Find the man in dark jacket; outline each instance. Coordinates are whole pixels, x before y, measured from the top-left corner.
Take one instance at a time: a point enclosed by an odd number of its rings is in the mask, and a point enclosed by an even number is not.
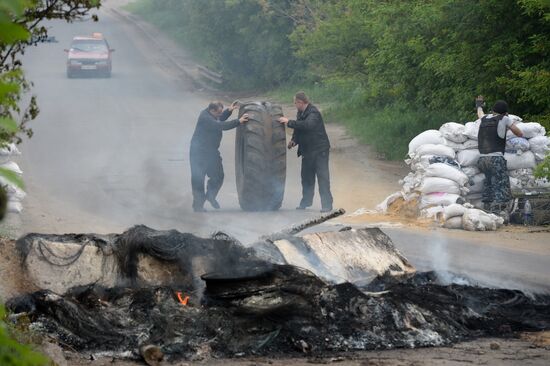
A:
[[[481,172],[485,174],[484,188],[482,198],[485,210],[498,214],[505,215],[506,211],[506,207],[512,198],[509,179],[507,172],[507,164],[504,156],[506,141],[506,133],[509,128],[517,137],[523,137],[522,131],[516,126],[514,121],[508,116],[508,106],[506,102],[501,100],[495,102],[492,108],[492,113],[486,115],[483,110],[484,102],[482,95],[476,98],[476,106],[478,116],[481,120],[478,135],[478,147],[480,155],[477,165]]]
[[[332,211],[333,199],[330,189],[329,162],[329,155],[330,143],[325,128],[322,116],[318,109],[310,103],[308,97],[302,92],[297,92],[294,98],[294,103],[297,109],[297,115],[296,120],[290,120],[285,117],[280,117],[279,122],[294,130],[292,138],[288,145],[289,150],[298,145],[298,156],[302,156],[301,178],[302,184],[302,199],[297,209],[304,209],[312,205],[315,186],[315,179],[317,178],[322,207],[321,212]]]
[[[204,203],[206,199],[216,209],[220,208],[219,203],[215,199],[223,183],[224,175],[221,154],[220,156],[219,148],[222,137],[222,131],[232,129],[236,127],[240,124],[248,121],[248,115],[246,114],[237,119],[226,121],[232,113],[234,109],[238,108],[238,102],[234,102],[230,107],[224,110],[221,102],[211,102],[208,107],[200,113],[193,136],[191,140],[190,155],[192,188],[193,196],[193,210],[196,212],[205,212]],[[205,177],[208,176],[207,188],[205,193]]]

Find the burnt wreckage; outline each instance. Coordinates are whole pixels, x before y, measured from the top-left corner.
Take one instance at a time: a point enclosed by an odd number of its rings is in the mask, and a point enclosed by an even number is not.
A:
[[[82,248],[68,256],[60,256],[50,244],[92,246],[104,265],[112,257],[116,282],[102,277],[91,284],[72,287],[61,293],[43,290],[10,299],[7,304],[12,313],[29,315],[32,328],[57,338],[60,344],[81,351],[137,356],[144,345],[153,345],[168,359],[195,359],[203,357],[230,357],[249,354],[273,355],[310,354],[321,356],[343,351],[443,345],[473,337],[510,335],[514,331],[548,329],[550,325],[550,296],[527,296],[519,291],[483,288],[475,286],[442,283],[435,272],[417,273],[391,245],[391,241],[378,229],[353,230],[341,235],[355,235],[379,243],[397,262],[383,260],[384,273],[374,270],[368,283],[355,284],[330,280],[331,275],[316,275],[314,271],[291,265],[276,243],[285,236],[268,238],[248,248],[225,234],[217,234],[208,239],[174,231],[158,231],[142,226],[137,226],[119,235],[48,235],[30,234],[18,240],[17,245],[28,266],[33,252],[66,271],[83,254]],[[141,260],[146,257],[155,258],[162,266],[173,265],[172,276],[154,284],[144,281]],[[304,252],[311,250],[306,239],[286,233],[287,239]],[[323,255],[318,255],[309,262],[323,268]]]

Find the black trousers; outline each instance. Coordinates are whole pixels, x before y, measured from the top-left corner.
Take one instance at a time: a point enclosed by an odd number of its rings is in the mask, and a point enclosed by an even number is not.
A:
[[[300,207],[308,207],[312,205],[314,194],[316,177],[318,183],[322,209],[332,209],[333,199],[330,189],[329,158],[329,151],[327,150],[319,153],[304,155],[302,158],[301,174],[302,188],[302,199],[300,203]]]
[[[211,198],[215,199],[223,183],[224,175],[222,160],[219,151],[211,151],[207,152],[198,150],[191,149],[190,154],[191,174],[191,178],[193,198],[193,209],[202,208],[206,199]],[[206,192],[205,191],[205,179],[207,175],[209,179],[207,183]]]

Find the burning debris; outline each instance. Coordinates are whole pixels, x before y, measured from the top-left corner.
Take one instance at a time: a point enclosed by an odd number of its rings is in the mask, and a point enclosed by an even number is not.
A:
[[[530,298],[518,291],[487,289],[463,285],[440,285],[432,281],[431,274],[417,274],[401,282],[378,280],[376,285],[384,288],[383,292],[366,292],[349,283],[329,285],[308,271],[287,265],[274,265],[264,268],[249,268],[245,271],[205,275],[206,289],[201,303],[191,302],[186,306],[181,304],[174,289],[169,287],[143,288],[105,288],[97,285],[75,288],[61,296],[45,290],[11,300],[8,305],[14,312],[29,314],[34,329],[47,333],[79,351],[121,353],[130,350],[136,355],[142,345],[154,345],[169,359],[196,359],[201,352],[204,357],[231,357],[242,354],[285,355],[291,353],[311,353],[322,355],[337,351],[380,349],[403,347],[438,346],[477,336],[508,334],[513,331],[549,329],[550,323],[550,297]]]
[[[550,327],[550,296],[529,297],[518,291],[481,288],[467,284],[451,284],[441,281],[435,273],[417,273],[393,246],[390,240],[378,229],[351,230],[294,237],[287,231],[248,248],[222,233],[205,239],[175,231],[158,231],[142,226],[137,226],[120,235],[28,235],[18,241],[18,248],[25,258],[27,269],[39,281],[40,271],[33,272],[29,265],[43,262],[54,271],[60,266],[71,271],[70,267],[95,255],[112,270],[108,275],[61,292],[46,289],[12,299],[7,304],[13,313],[28,315],[33,329],[51,335],[61,343],[79,351],[167,360],[227,357],[249,354],[271,355],[312,354],[320,356],[342,351],[442,345],[473,337],[502,334],[522,330],[541,330]],[[153,270],[171,265],[172,276],[152,279],[143,263],[147,259]],[[71,255],[60,256],[64,244],[70,247]],[[65,281],[61,289],[79,281]],[[79,280],[90,280],[93,276],[84,276]],[[309,269],[297,267],[292,260]]]

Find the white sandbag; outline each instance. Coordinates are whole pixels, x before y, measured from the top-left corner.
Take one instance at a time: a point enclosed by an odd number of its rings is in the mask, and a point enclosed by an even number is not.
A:
[[[550,137],[546,136],[537,136],[530,139],[529,140],[530,145],[532,150],[534,149],[538,150],[547,148],[546,149],[550,148]]]
[[[545,178],[538,178],[534,180],[534,182],[533,186],[536,188],[550,188],[550,180],[549,180]]]
[[[464,186],[469,180],[468,176],[460,170],[447,164],[441,163],[435,163],[430,165],[425,169],[424,173],[426,177],[437,177],[449,179],[455,182],[460,186]]]
[[[469,138],[464,135],[465,126],[461,124],[454,122],[449,122],[444,124],[440,127],[439,131],[444,138],[453,142],[458,143],[464,143]]]
[[[515,122],[522,122],[523,120],[522,118],[516,115],[510,114],[508,114],[508,117]]]
[[[475,149],[469,149],[467,150],[463,150],[458,152],[457,155],[457,160],[460,165],[464,167],[465,166],[476,166],[480,156],[479,150]]]
[[[21,155],[21,153],[17,147],[14,143],[10,143],[5,146],[0,148],[0,156],[8,156]]]
[[[445,193],[437,192],[439,193],[423,194],[420,199],[420,203],[419,207],[420,209],[432,206],[447,206],[451,204],[456,203],[461,197],[457,194],[453,194]]]
[[[15,186],[5,186],[5,189],[9,200],[20,201],[21,201],[27,196],[26,192]]]
[[[412,157],[420,157],[426,155],[432,155],[445,156],[451,158],[455,158],[455,151],[451,148],[445,145],[441,144],[425,144],[418,147]]]
[[[13,192],[19,188],[10,181],[8,181],[5,177],[1,176],[0,177],[0,185],[4,187],[7,193]]]
[[[478,142],[477,140],[469,139],[467,138],[465,142],[461,143],[457,143],[449,140],[447,140],[446,145],[452,148],[457,152],[462,150],[471,149],[477,149],[478,147]]]
[[[535,178],[533,175],[533,169],[519,169],[515,170],[508,170],[508,174],[511,179],[511,184],[512,182],[516,185],[521,188],[529,187],[533,187],[535,184]]]
[[[8,161],[8,162],[1,164],[0,163],[0,168],[3,168],[11,171],[21,176],[23,173],[23,172],[18,165],[18,164],[12,161]]]
[[[530,122],[526,123],[516,123],[515,126],[519,128],[522,132],[524,138],[530,139],[538,136],[542,136],[546,135],[546,131],[544,127],[540,123],[534,122]],[[517,137],[511,130],[507,130],[507,139],[514,138],[512,137]]]
[[[455,203],[445,207],[443,211],[443,219],[446,221],[450,219],[451,218],[458,216],[462,216],[467,208],[460,204]]]
[[[422,218],[435,219],[439,219],[439,218],[443,213],[444,207],[442,206],[433,206],[421,210],[420,213],[420,217]]]
[[[412,139],[409,144],[409,148],[408,155],[411,156],[416,152],[417,148],[423,145],[428,144],[444,144],[445,140],[441,134],[438,130],[428,130],[421,133]]]
[[[476,193],[482,192],[484,188],[485,174],[483,173],[479,173],[472,177],[469,182],[469,193],[470,195]]]
[[[406,163],[410,166],[412,171],[417,172],[415,171],[423,170],[430,165],[429,159],[430,160],[435,155],[426,155],[422,156],[409,159],[406,159],[405,162]]]
[[[411,172],[405,177],[399,181],[399,183],[402,187],[403,192],[408,194],[409,193],[414,192],[418,186],[422,183],[423,176],[424,175],[418,172]]]
[[[479,118],[478,120],[477,120],[473,122],[468,122],[465,124],[464,135],[468,137],[470,139],[477,140],[478,136],[479,128],[481,121]]]
[[[479,209],[469,209],[464,212],[462,217],[463,229],[470,231],[494,231],[499,227],[503,225],[503,219],[493,214],[487,213]]]
[[[510,184],[510,188],[513,190],[518,190],[523,188],[522,182],[520,179],[512,177],[509,177]]]
[[[537,136],[529,140],[530,146],[531,151],[534,153],[536,160],[543,160],[546,155],[550,152],[550,137],[544,136]]]
[[[17,201],[8,201],[7,206],[7,212],[16,213],[18,214],[22,212],[23,208],[23,206],[21,202]]]
[[[456,216],[449,219],[444,222],[443,227],[449,229],[463,229],[463,221],[462,216]]]
[[[439,192],[449,193],[456,194],[460,194],[460,188],[458,184],[454,181],[449,179],[436,177],[425,177],[422,182],[418,189],[418,190],[424,194]]]
[[[508,170],[508,175],[515,178],[519,178],[527,176],[531,176],[534,174],[533,169],[517,169],[515,170]]]
[[[387,198],[375,207],[376,211],[386,213],[388,209],[388,208],[396,199],[404,197],[403,196],[401,192],[395,192],[387,197]]]
[[[536,165],[535,156],[531,151],[527,151],[520,155],[505,153],[504,156],[505,160],[506,158],[507,164],[507,169],[510,170],[525,169],[525,168],[529,169],[533,169]]]
[[[467,167],[462,167],[462,170],[468,177],[472,177],[481,172],[477,166],[465,166]]]
[[[507,140],[506,143],[506,151],[512,153],[517,152],[522,153],[520,152],[528,151],[530,148],[530,142],[526,138],[520,137],[514,137],[512,138]],[[513,151],[508,151],[511,150]]]

